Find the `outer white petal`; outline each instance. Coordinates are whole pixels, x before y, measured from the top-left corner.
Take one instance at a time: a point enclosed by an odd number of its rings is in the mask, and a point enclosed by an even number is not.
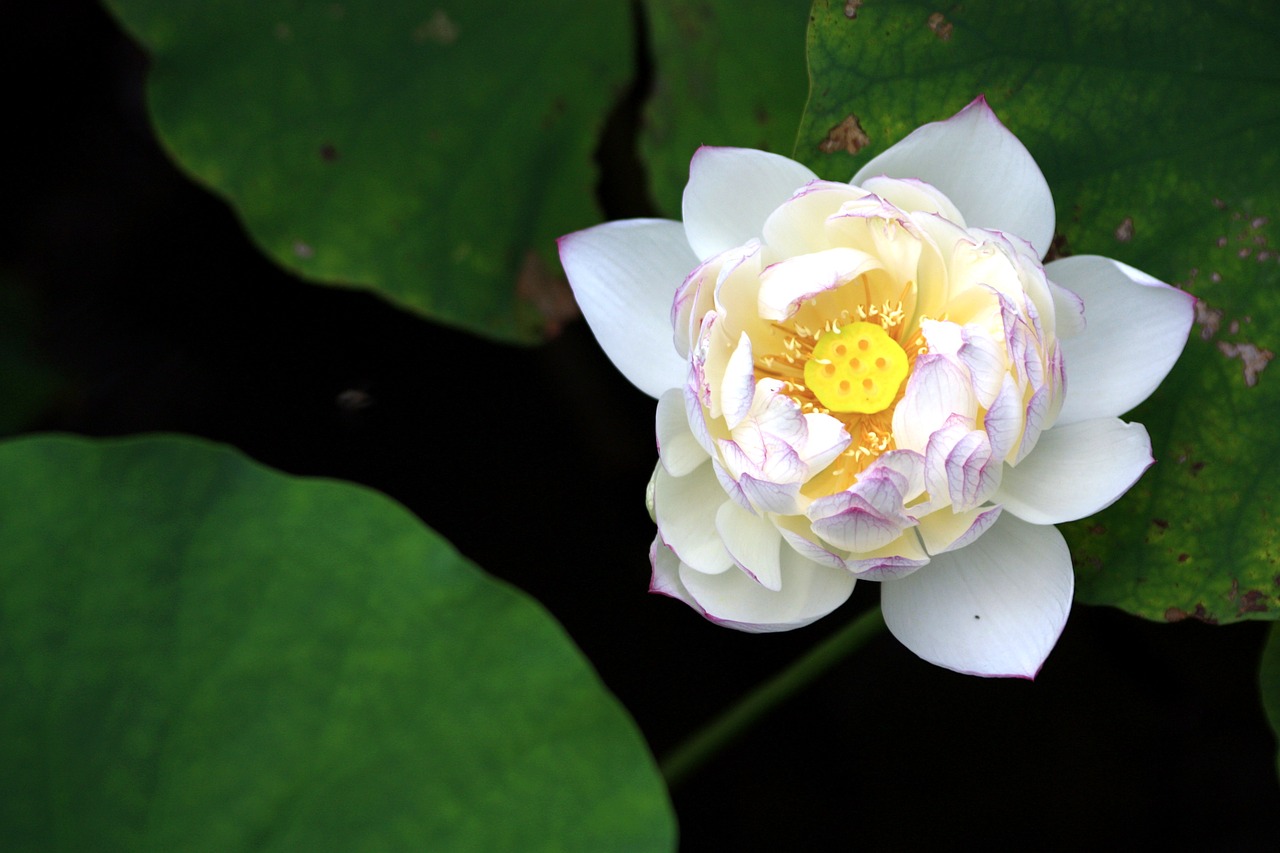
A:
[[[1185,345],[1194,315],[1194,297],[1114,260],[1096,256],[1075,256],[1050,262],[1045,271],[1053,281],[1077,294],[1084,301],[1086,326],[1081,334],[1061,341],[1067,372],[1067,394],[1057,422],[1061,424],[1121,415],[1145,400],[1166,376]]]
[[[1055,524],[1087,517],[1110,505],[1130,488],[1153,461],[1148,434],[1141,424],[1129,424],[1114,418],[1103,418],[1056,427],[1042,434],[1034,450],[1015,467],[1006,467],[1001,484],[992,500],[1024,520],[1036,524]]]
[[[564,236],[558,242],[560,258],[582,313],[609,359],[634,385],[655,398],[670,388],[682,385],[688,368],[672,344],[671,309],[676,290],[698,260],[685,239],[682,224],[663,220],[635,220],[611,222]]]
[[[672,477],[661,465],[656,469],[654,479],[654,514],[663,539],[683,562],[702,572],[723,572],[734,564],[716,531],[715,520],[718,507],[728,499],[716,476],[712,464],[705,464],[685,477]]]
[[[1052,241],[1055,219],[1052,197],[1046,180],[1027,149],[998,119],[981,96],[950,119],[924,125],[864,165],[850,182],[858,186],[874,176],[921,179],[942,191],[961,212],[968,226],[1007,232],[1029,241],[1042,258]]]
[[[685,389],[673,388],[663,393],[658,402],[656,414],[656,433],[659,454],[663,467],[671,474],[677,477],[690,473],[706,461],[709,455],[691,430],[685,403]]]
[[[816,176],[806,167],[783,156],[757,150],[703,146],[695,153],[690,166],[690,178],[683,195],[682,214],[688,243],[701,260],[761,236],[765,221],[775,209]]]
[[[784,631],[804,626],[826,615],[844,603],[852,592],[855,580],[848,571],[821,566],[802,557],[785,546],[782,550],[782,579],[780,591],[770,591],[737,569],[714,575],[704,575],[682,566],[679,572],[681,585],[708,619],[732,628],[754,633]]]
[[[1071,604],[1074,578],[1069,551],[1060,533],[1054,527],[1028,524],[1005,512],[987,532],[966,548],[936,556],[928,564],[908,576],[882,584],[882,606],[888,628],[905,646],[925,660],[958,672],[986,676],[1033,678],[1062,632]]]

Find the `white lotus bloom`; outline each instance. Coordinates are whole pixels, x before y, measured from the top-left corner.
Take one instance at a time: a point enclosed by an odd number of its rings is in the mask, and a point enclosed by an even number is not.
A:
[[[1040,265],[1054,232],[1054,209],[1048,186],[1029,153],[979,98],[951,119],[922,127],[868,163],[846,184],[821,181],[801,163],[753,149],[701,148],[693,158],[683,203],[684,222],[636,220],[609,223],[561,238],[560,257],[584,314],[608,356],[638,387],[657,398],[658,465],[649,488],[658,531],[652,550],[653,590],[681,599],[714,621],[747,631],[778,631],[806,625],[845,602],[858,578],[881,581],[885,622],[902,643],[929,662],[973,674],[1032,677],[1065,625],[1073,590],[1071,556],[1054,524],[1088,516],[1118,499],[1152,462],[1146,430],[1117,418],[1153,392],[1182,351],[1193,316],[1193,298],[1121,263],[1099,257],[1071,257]]]

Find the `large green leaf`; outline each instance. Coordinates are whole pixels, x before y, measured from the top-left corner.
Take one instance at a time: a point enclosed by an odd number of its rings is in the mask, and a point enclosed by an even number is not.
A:
[[[1259,676],[1263,708],[1273,731],[1280,742],[1280,625],[1272,625],[1262,655]],[[1280,750],[1277,754],[1277,767],[1280,771]]]
[[[152,56],[148,95],[156,132],[179,164],[231,203],[260,247],[279,263],[311,281],[368,288],[439,320],[500,340],[533,340],[558,311],[556,283],[547,269],[555,237],[599,218],[592,204],[594,176],[590,160],[605,113],[632,69],[626,5],[550,0],[532,4],[485,0],[448,6],[372,0],[214,0],[188,4],[153,0],[103,0]]]
[[[0,696],[0,833],[8,850],[659,850],[673,847],[673,819],[657,771],[636,729],[558,625],[533,601],[474,568],[406,510],[379,494],[353,485],[283,476],[223,448],[172,438],[106,442],[46,436],[0,444]]]
[[[1098,517],[1066,528],[1077,562],[1077,596],[1085,602],[1112,604],[1150,618],[1175,620],[1190,616],[1219,622],[1280,616],[1280,583],[1275,512],[1280,505],[1280,455],[1273,450],[1280,411],[1280,378],[1264,370],[1280,339],[1280,186],[1280,53],[1273,41],[1274,9],[1266,2],[1177,0],[1159,4],[1119,4],[1110,0],[1014,4],[984,0],[946,7],[908,0],[867,2],[853,21],[844,0],[817,0],[809,33],[811,92],[795,155],[826,177],[846,180],[860,163],[924,122],[946,118],[981,93],[1040,163],[1056,198],[1060,246],[1076,254],[1096,253],[1116,258],[1196,293],[1205,302],[1184,356],[1157,394],[1131,416],[1149,427],[1158,463],[1122,501]],[[852,115],[870,138],[858,155],[820,150],[825,139]],[[1141,318],[1134,318],[1134,335],[1142,335]]]
[[[687,181],[690,159],[700,145],[751,147],[786,152],[793,146],[807,86],[804,61],[804,37],[808,0],[650,0],[644,5],[648,13],[655,69],[652,99],[647,106],[640,146],[648,168],[654,200],[667,216],[680,218],[682,191]]]

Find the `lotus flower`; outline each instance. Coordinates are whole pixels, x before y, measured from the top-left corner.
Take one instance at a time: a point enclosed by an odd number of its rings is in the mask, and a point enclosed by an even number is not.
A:
[[[1065,626],[1073,591],[1071,555],[1055,524],[1092,515],[1121,496],[1153,461],[1146,429],[1117,417],[1147,398],[1169,371],[1185,344],[1193,315],[1193,298],[1121,263],[1092,255],[1041,263],[1054,233],[1054,207],[1046,181],[1029,153],[980,98],[948,120],[923,126],[866,164],[848,184],[819,180],[808,168],[784,157],[755,150],[703,147],[695,153],[683,199],[683,223],[653,219],[611,222],[561,238],[560,257],[583,313],[608,357],[639,388],[657,399],[658,464],[649,487],[649,507],[659,529],[652,547],[652,590],[682,600],[714,622],[751,632],[788,630],[810,623],[845,603],[858,579],[881,582],[884,619],[894,635],[921,658],[956,671],[989,676],[1034,677]]]

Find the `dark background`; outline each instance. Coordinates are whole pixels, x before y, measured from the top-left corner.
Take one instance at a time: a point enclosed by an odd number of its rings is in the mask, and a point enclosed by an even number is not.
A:
[[[714,627],[677,602],[646,594],[651,526],[643,507],[644,486],[653,467],[652,402],[617,374],[579,321],[541,349],[503,348],[413,317],[368,294],[303,284],[255,251],[229,207],[184,178],[159,148],[149,128],[142,97],[147,61],[95,3],[61,1],[6,5],[2,39],[11,99],[0,197],[10,212],[0,240],[0,330],[32,385],[3,390],[12,400],[45,395],[24,428],[109,436],[165,429],[224,441],[281,470],[366,483],[405,504],[479,565],[534,595],[562,622],[661,755],[703,722],[877,600],[875,584],[860,585],[848,607],[811,628],[784,635],[749,636]],[[1175,849],[1276,850],[1280,803],[1275,744],[1257,701],[1257,664],[1266,626],[1159,625],[1109,609],[1076,606],[1060,643],[1036,682],[990,681],[953,674],[924,664],[885,634],[815,683],[673,793],[684,849],[799,849],[820,845],[904,849],[998,843],[1057,850],[1138,843]],[[650,214],[630,155],[644,75],[631,100],[615,114],[606,143],[603,197],[610,217]],[[487,395],[471,376],[492,371],[512,378],[499,394]]]

